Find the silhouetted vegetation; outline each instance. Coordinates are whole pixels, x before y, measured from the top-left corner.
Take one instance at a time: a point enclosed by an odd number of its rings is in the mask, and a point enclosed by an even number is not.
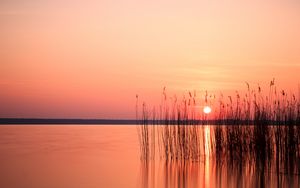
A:
[[[297,98],[294,93],[288,93],[283,90],[277,90],[274,78],[270,83],[268,91],[263,92],[260,86],[253,90],[247,82],[246,92],[242,95],[237,92],[235,96],[224,97],[222,93],[218,98],[205,92],[204,96],[197,98],[196,92],[190,92],[179,100],[176,96],[172,97],[167,96],[166,88],[163,89],[162,96],[162,100],[157,113],[155,110],[149,111],[144,102],[142,105],[142,112],[139,116],[139,110],[138,97],[136,106],[138,123],[138,132],[141,149],[141,158],[146,159],[155,158],[155,145],[158,145],[159,156],[167,161],[182,160],[199,161],[201,157],[207,155],[221,161],[225,158],[231,161],[242,161],[251,158],[261,168],[266,168],[267,163],[275,161],[278,173],[287,173],[300,174],[300,132],[300,122],[300,90]],[[201,107],[206,106],[212,106],[214,112],[210,114],[204,114]],[[209,133],[205,129],[208,124],[215,126],[209,127]]]

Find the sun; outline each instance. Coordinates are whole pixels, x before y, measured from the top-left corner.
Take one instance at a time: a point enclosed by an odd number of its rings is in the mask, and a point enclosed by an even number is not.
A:
[[[211,113],[212,109],[210,108],[212,107],[206,106],[203,108],[203,112],[206,114],[207,114]]]

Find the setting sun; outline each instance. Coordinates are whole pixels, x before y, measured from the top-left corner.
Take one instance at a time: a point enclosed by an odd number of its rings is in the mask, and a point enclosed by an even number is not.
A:
[[[122,187],[126,188],[173,187],[222,187],[226,188],[245,187],[283,187],[300,187],[300,0],[269,0],[223,1],[193,0],[189,1],[157,0],[0,0],[0,167],[0,188],[39,187],[102,187],[109,188]]]
[[[211,111],[211,107],[207,106],[206,105],[203,109],[203,111],[206,115],[207,114],[211,113],[212,109]]]

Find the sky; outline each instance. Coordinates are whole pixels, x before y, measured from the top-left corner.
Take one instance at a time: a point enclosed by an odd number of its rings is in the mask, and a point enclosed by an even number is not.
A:
[[[254,88],[259,84],[267,86],[274,77],[279,88],[296,93],[300,78],[300,2],[295,0],[275,1],[211,1],[199,0],[195,1],[117,0],[113,1],[85,0],[1,0],[0,7],[0,117],[43,118],[111,118],[115,119],[135,117],[135,96],[139,93],[139,98],[150,105],[160,103],[162,88],[166,86],[168,92],[180,96],[191,90],[195,90],[202,95],[206,89],[212,93],[229,92],[246,89],[245,80]]]

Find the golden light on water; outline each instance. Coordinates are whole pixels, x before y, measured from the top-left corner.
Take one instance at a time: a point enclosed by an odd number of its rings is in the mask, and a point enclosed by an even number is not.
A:
[[[212,107],[206,106],[203,108],[203,112],[206,114],[207,114],[211,113],[212,109],[210,108]]]
[[[204,131],[204,140],[205,152],[204,150],[205,156],[205,172],[204,170],[205,176],[205,187],[210,187],[210,157],[211,149],[210,151],[211,146],[210,137],[210,128],[209,126],[205,126]],[[210,109],[209,106],[208,108]]]

